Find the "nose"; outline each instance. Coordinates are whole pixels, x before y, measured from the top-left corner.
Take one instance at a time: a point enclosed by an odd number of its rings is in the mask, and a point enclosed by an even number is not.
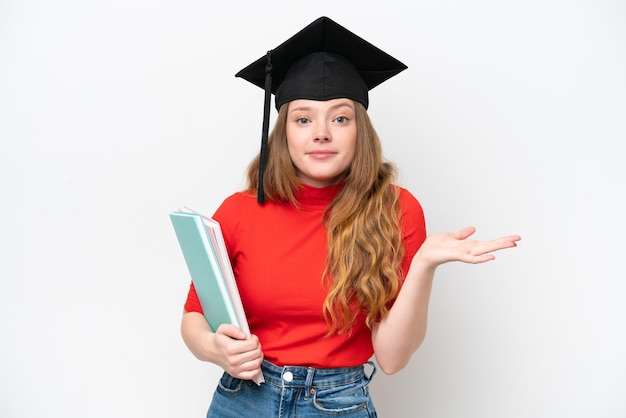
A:
[[[315,132],[314,141],[317,142],[327,142],[331,140],[331,136],[326,123],[319,123]]]

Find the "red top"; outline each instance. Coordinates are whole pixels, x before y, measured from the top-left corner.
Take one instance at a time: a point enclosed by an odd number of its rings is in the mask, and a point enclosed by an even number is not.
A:
[[[320,188],[304,185],[298,196],[299,207],[267,201],[264,205],[259,205],[254,194],[239,192],[228,197],[212,217],[220,223],[252,334],[258,335],[265,359],[280,366],[287,365],[307,366],[320,368],[343,367],[359,365],[369,360],[373,354],[370,330],[365,326],[363,314],[358,317],[351,332],[327,337],[328,327],[323,316],[322,308],[327,289],[323,287],[322,276],[326,258],[326,229],[322,222],[323,211],[340,190],[341,185]],[[399,187],[402,212],[402,226],[405,249],[405,257],[401,266],[403,277],[408,270],[413,256],[426,237],[424,216],[420,203],[406,190]],[[185,306],[187,312],[203,312],[192,283]]]

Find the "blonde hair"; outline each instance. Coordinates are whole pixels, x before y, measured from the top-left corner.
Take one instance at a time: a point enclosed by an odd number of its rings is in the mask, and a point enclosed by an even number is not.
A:
[[[393,184],[397,173],[393,164],[383,161],[380,140],[363,105],[355,101],[357,129],[356,152],[350,167],[340,180],[346,184],[327,209],[324,218],[328,239],[326,264],[323,278],[330,287],[323,306],[324,317],[329,325],[329,333],[340,333],[349,331],[356,316],[362,311],[365,315],[366,326],[370,327],[385,315],[400,286],[400,265],[404,255],[399,216],[398,190]],[[286,135],[287,105],[282,105],[274,127],[268,139],[268,159],[264,176],[264,191],[267,199],[297,205],[296,194],[300,183],[296,169],[289,155]],[[252,192],[258,187],[258,172],[260,156],[258,154],[248,167],[248,190]]]

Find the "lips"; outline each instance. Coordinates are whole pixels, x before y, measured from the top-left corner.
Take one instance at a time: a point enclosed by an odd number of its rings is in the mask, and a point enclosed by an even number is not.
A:
[[[313,158],[322,159],[330,157],[337,154],[337,153],[332,151],[326,150],[315,150],[317,151],[313,151],[306,153]]]

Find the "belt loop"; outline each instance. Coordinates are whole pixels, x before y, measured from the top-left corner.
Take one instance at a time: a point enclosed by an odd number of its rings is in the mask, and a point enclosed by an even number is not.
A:
[[[315,372],[314,368],[309,367],[307,371],[307,375],[305,385],[305,399],[308,399],[309,397],[312,393],[312,386]]]
[[[365,364],[370,364],[368,365],[372,366],[372,370],[368,377],[367,372],[363,373],[365,374],[365,378],[368,382],[368,384],[372,380],[374,375],[376,374],[377,368],[374,362],[372,361],[366,361],[368,362]]]

